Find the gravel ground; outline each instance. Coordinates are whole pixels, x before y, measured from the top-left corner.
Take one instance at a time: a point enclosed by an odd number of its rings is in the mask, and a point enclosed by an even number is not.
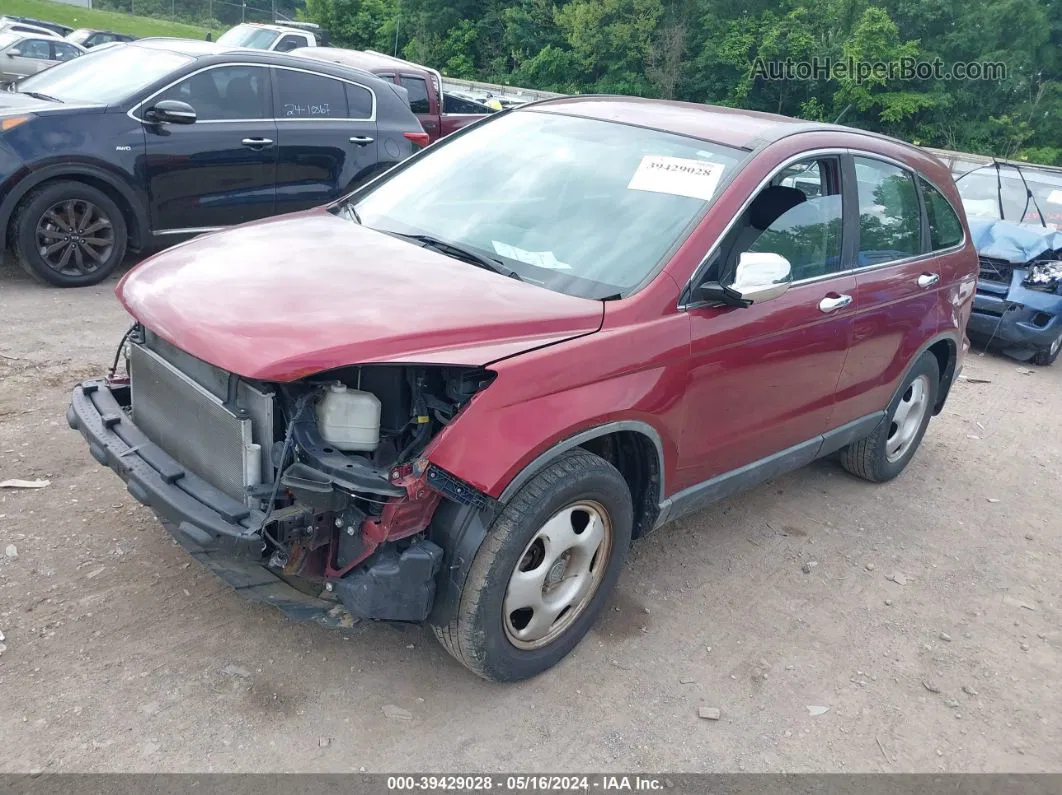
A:
[[[908,470],[893,483],[878,487],[854,479],[826,460],[681,521],[636,544],[612,604],[598,626],[563,664],[533,681],[504,687],[480,681],[453,662],[425,629],[371,625],[352,638],[288,620],[271,609],[246,602],[187,557],[109,471],[97,465],[63,419],[70,386],[103,371],[128,320],[113,297],[113,280],[94,288],[62,291],[39,286],[10,268],[0,270],[0,478],[46,478],[50,486],[0,494],[0,771],[581,771],[1062,771],[1059,483],[1062,479],[1062,365],[1029,373],[1018,363],[991,354],[969,358],[965,375],[990,383],[959,382]],[[700,719],[700,707],[718,708],[721,720]]]

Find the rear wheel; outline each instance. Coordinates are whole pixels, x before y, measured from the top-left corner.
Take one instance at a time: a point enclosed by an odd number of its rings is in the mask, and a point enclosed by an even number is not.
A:
[[[884,482],[900,474],[917,451],[936,404],[940,378],[938,361],[932,353],[925,351],[910,370],[886,411],[886,416],[871,435],[843,448],[840,459],[841,465],[850,473],[873,482]]]
[[[89,185],[72,180],[48,184],[32,192],[23,200],[15,216],[13,241],[17,260],[24,269],[37,279],[57,286],[68,287],[93,285],[105,279],[121,261],[125,253],[127,241],[127,227],[120,209],[105,193]]]
[[[1054,363],[1062,352],[1062,329],[1049,346],[1038,350],[1034,356],[1033,361],[1037,366],[1048,366]]]
[[[621,474],[610,463],[584,450],[565,453],[526,484],[499,515],[476,555],[461,593],[457,617],[447,626],[434,628],[439,641],[455,658],[482,677],[496,681],[517,681],[536,675],[555,665],[577,645],[592,625],[619,576],[631,539],[633,512],[629,490]]]

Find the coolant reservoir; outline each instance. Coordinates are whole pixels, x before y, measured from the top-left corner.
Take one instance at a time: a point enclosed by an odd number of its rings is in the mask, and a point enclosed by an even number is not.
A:
[[[379,441],[381,406],[380,400],[373,393],[349,388],[341,383],[330,384],[323,398],[318,402],[316,410],[319,430],[324,440],[339,449],[346,451],[371,451],[376,449]]]

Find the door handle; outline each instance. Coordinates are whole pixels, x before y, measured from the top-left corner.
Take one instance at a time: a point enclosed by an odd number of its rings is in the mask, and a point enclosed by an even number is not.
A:
[[[919,287],[925,289],[936,285],[940,280],[939,274],[933,273],[924,273],[917,278],[917,283]]]
[[[830,313],[842,308],[846,307],[851,304],[853,299],[851,295],[841,294],[823,297],[818,306],[823,313]]]
[[[369,144],[374,141],[374,137],[364,136],[355,136],[348,139],[350,143],[360,146],[364,146]]]
[[[251,148],[263,148],[273,145],[273,139],[261,138],[244,138],[241,142],[243,146]]]

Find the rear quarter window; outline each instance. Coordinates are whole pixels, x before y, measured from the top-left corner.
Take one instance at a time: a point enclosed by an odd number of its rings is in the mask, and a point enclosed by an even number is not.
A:
[[[963,236],[962,226],[957,214],[947,199],[935,188],[924,179],[919,178],[920,185],[922,190],[930,233],[931,250],[935,251],[945,249],[959,244]]]

